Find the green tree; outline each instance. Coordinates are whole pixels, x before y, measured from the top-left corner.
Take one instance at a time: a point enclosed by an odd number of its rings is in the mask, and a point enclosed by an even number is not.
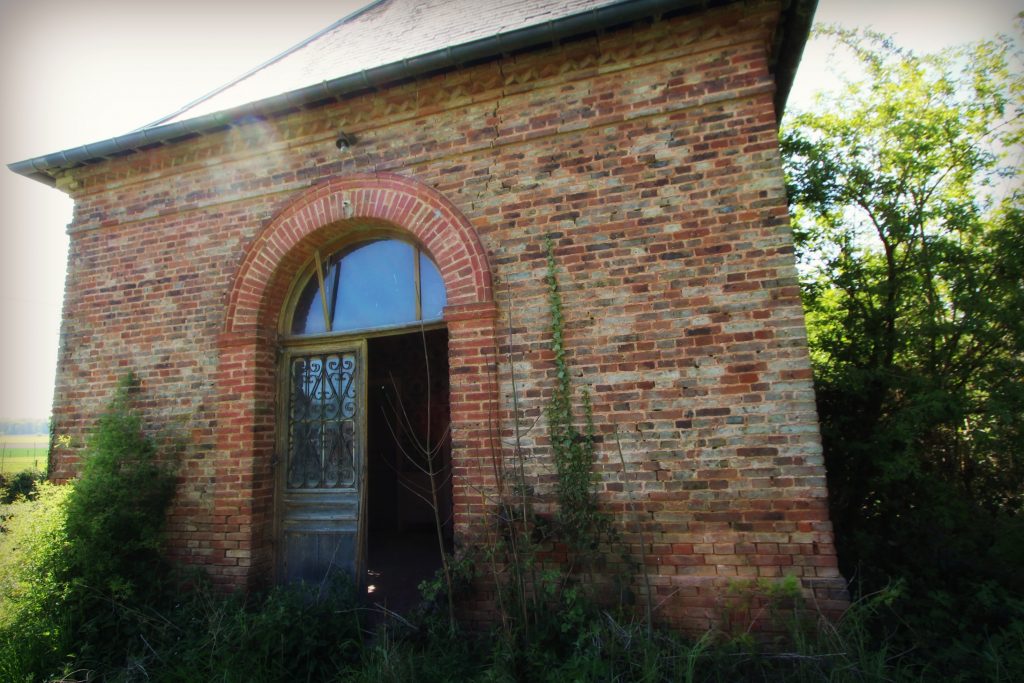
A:
[[[1024,562],[1024,196],[1017,186],[1021,150],[1024,82],[1017,43],[1007,36],[923,57],[899,48],[883,35],[828,29],[822,32],[854,55],[863,75],[846,79],[835,92],[820,95],[815,110],[789,114],[782,136],[829,481],[832,513],[843,570],[869,592],[897,578],[907,585],[910,627],[929,631],[931,655],[951,661],[959,649],[980,651],[993,632],[1014,628],[1024,635],[1024,604],[1011,598],[1024,594],[1019,568]],[[979,642],[950,644],[967,621],[977,628]],[[943,620],[952,626],[949,633],[937,633]]]

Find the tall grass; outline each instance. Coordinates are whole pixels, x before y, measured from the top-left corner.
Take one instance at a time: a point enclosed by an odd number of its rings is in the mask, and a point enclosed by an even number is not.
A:
[[[0,509],[0,681],[627,681],[707,683],[755,681],[925,681],[936,670],[912,648],[903,647],[915,637],[901,629],[899,614],[905,607],[899,585],[857,601],[838,623],[812,618],[814,606],[804,605],[796,582],[735,584],[718,620],[723,629],[689,636],[655,629],[648,618],[636,618],[633,606],[597,604],[581,578],[537,567],[528,537],[517,548],[522,557],[508,561],[533,583],[517,600],[525,612],[520,623],[517,609],[503,610],[501,623],[492,630],[466,631],[448,619],[439,587],[452,585],[441,578],[424,584],[433,601],[407,618],[397,619],[366,607],[343,576],[325,590],[291,585],[252,595],[224,595],[213,590],[201,575],[183,574],[159,560],[160,525],[170,499],[169,474],[131,411],[130,386],[126,383],[99,424],[81,480],[62,487],[42,483],[34,499],[22,497]],[[1004,631],[977,652],[978,669],[960,671],[951,680],[1021,681],[1024,623]],[[758,603],[758,620],[767,621],[773,640],[755,639],[729,606]],[[965,648],[974,642],[965,638],[954,645]]]
[[[553,607],[527,637],[509,638],[504,630],[450,631],[444,610],[424,609],[406,619],[385,622],[360,602],[351,585],[341,579],[319,595],[300,586],[277,588],[259,595],[222,595],[197,576],[170,575],[161,594],[139,597],[83,587],[64,580],[68,567],[66,516],[73,487],[42,484],[36,500],[22,500],[2,508],[7,520],[0,538],[0,680],[9,681],[449,681],[680,681],[692,682],[775,681],[927,681],[928,662],[915,659],[914,651],[895,650],[886,630],[901,599],[898,586],[858,601],[838,623],[802,621],[791,616],[809,612],[782,608],[772,613],[783,636],[770,644],[716,630],[694,637],[649,628],[648,622],[591,604],[580,594]],[[1024,641],[992,643],[983,655],[988,663],[983,671],[963,672],[961,680],[1017,681],[1012,656]],[[190,590],[179,589],[190,580]]]

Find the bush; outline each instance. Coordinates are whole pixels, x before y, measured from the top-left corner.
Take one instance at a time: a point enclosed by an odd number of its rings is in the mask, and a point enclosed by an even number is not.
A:
[[[343,577],[324,592],[302,585],[278,587],[265,594],[247,600],[239,594],[229,596],[213,593],[208,584],[200,584],[180,603],[163,612],[160,620],[149,623],[136,640],[130,661],[135,671],[144,672],[147,680],[162,681],[218,680],[223,682],[292,681],[330,681],[337,672],[359,660],[362,652],[362,639],[353,585]]]
[[[31,499],[35,497],[37,484],[46,478],[46,474],[37,470],[26,469],[11,476],[0,474],[0,504],[10,504],[21,498]]]
[[[166,511],[174,493],[175,481],[168,469],[156,460],[156,449],[152,440],[143,434],[139,417],[132,412],[131,397],[134,381],[129,375],[121,383],[106,413],[100,417],[88,443],[88,450],[81,476],[67,502],[67,531],[70,548],[73,579],[86,587],[122,598],[134,595],[147,596],[159,592],[167,578],[167,567],[160,552],[161,537]]]
[[[2,670],[10,680],[34,679],[61,671],[70,664],[91,669],[123,661],[152,608],[174,592],[166,590],[169,573],[159,551],[164,516],[174,490],[174,477],[157,462],[154,443],[142,434],[140,419],[131,412],[132,379],[128,376],[120,385],[106,413],[100,418],[90,439],[86,460],[80,480],[65,487],[44,486],[38,501],[21,502],[10,516],[4,539],[12,571],[3,586]]]
[[[41,483],[33,500],[23,498],[12,504],[3,506],[4,528],[0,536],[0,680],[11,681],[38,680],[58,664],[71,646],[73,635],[62,611],[69,588],[61,577],[65,575],[67,542],[65,527],[65,502],[72,489],[68,486],[57,486]]]

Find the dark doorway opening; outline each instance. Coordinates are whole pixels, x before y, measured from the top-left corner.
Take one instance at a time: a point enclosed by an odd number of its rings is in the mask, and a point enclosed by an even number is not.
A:
[[[415,606],[419,600],[418,583],[433,576],[441,566],[441,543],[450,553],[452,540],[452,519],[448,347],[447,330],[442,329],[372,338],[367,343],[369,374],[367,428],[367,598],[400,614]]]

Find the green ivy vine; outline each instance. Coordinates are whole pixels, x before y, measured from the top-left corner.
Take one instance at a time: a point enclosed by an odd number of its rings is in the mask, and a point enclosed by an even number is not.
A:
[[[595,457],[595,433],[590,393],[584,388],[582,392],[583,431],[577,426],[573,413],[573,393],[564,340],[564,316],[553,243],[549,238],[546,243],[547,257],[546,281],[551,322],[551,341],[557,379],[547,410],[547,417],[553,458],[557,476],[556,491],[559,506],[558,519],[565,542],[576,551],[595,550],[602,534],[608,529],[608,522],[598,509],[592,469]]]

